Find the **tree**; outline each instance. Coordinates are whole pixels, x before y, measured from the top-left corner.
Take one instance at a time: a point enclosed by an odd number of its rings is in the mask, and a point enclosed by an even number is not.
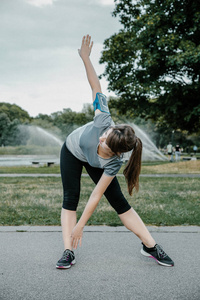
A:
[[[17,145],[25,143],[25,142],[21,135],[20,134],[19,125],[23,123],[28,123],[32,119],[31,118],[27,112],[18,106],[14,104],[12,104],[1,102],[0,105],[0,145],[9,146]]]
[[[78,127],[83,125],[92,120],[91,112],[91,108],[90,105],[85,105],[83,111],[81,112],[77,112],[73,111],[69,108],[65,109],[64,108],[62,112],[56,112],[50,115],[53,121],[54,126],[57,126],[62,132],[63,137],[65,137]]]
[[[199,1],[191,0],[140,0],[136,1],[126,0],[115,1],[116,3],[113,15],[115,17],[119,16],[123,28],[118,33],[113,35],[104,42],[104,50],[101,57],[100,62],[106,64],[103,76],[107,77],[109,84],[108,88],[116,93],[119,97],[115,100],[110,100],[110,105],[116,108],[122,113],[129,111],[129,115],[138,116],[156,121],[158,125],[164,126],[178,130],[185,130],[190,133],[199,131],[200,125],[200,53],[200,8]]]
[[[21,123],[28,122],[32,119],[31,118],[27,112],[20,107],[15,104],[11,104],[3,102],[1,102],[0,105],[0,113],[5,113],[11,121],[18,119]]]
[[[82,112],[85,116],[88,122],[93,120],[94,116],[94,108],[92,104],[87,103],[86,102],[83,106]]]
[[[18,129],[19,121],[16,119],[12,121],[9,118],[6,113],[0,113],[0,146],[3,145],[5,146],[10,145],[15,145],[19,131]]]

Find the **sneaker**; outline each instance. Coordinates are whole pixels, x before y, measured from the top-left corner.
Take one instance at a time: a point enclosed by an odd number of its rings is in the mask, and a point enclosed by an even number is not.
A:
[[[76,263],[75,258],[74,252],[68,249],[66,249],[63,253],[63,255],[61,259],[57,262],[56,267],[56,268],[61,269],[67,269],[69,268]]]
[[[172,260],[157,243],[153,248],[147,248],[142,242],[143,248],[141,250],[141,254],[145,256],[150,257],[156,260],[158,264],[165,266],[174,266],[174,262]]]

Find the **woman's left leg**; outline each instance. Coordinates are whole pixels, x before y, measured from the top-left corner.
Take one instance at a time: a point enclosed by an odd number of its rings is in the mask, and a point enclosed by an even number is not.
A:
[[[137,213],[133,208],[131,208],[126,212],[122,214],[119,214],[119,216],[121,220],[125,227],[131,231],[137,236],[138,236],[143,243],[145,245],[149,248],[154,247],[156,243],[145,225],[142,220]]]
[[[121,190],[120,186],[116,177],[115,177],[105,192],[105,196],[111,205],[116,211],[125,227],[131,231],[139,237],[143,243],[144,244],[148,247],[152,247],[156,244],[150,233],[141,219],[137,213],[131,207],[125,198]],[[94,182],[97,184],[99,180],[103,173],[103,170],[98,168],[94,168],[89,165],[90,164],[85,164],[85,167],[88,173]]]
[[[164,251],[159,245],[157,245],[147,228],[139,216],[132,207],[128,209],[127,201],[124,197],[121,191],[118,181],[117,182],[116,176],[107,189],[105,195],[109,201],[111,205],[115,208],[122,222],[126,227],[140,238],[143,244],[143,246],[141,250],[141,254],[150,257],[154,258],[158,263],[164,266],[172,266],[175,264],[172,260]]]
[[[153,247],[156,243],[145,225],[142,220],[136,212],[129,204],[127,200],[125,198],[121,190],[120,186],[116,177],[115,177],[107,189],[105,193],[105,195],[109,202],[116,211],[125,227],[139,237],[142,242],[148,247]]]
[[[143,246],[141,250],[141,254],[150,257],[154,258],[159,264],[166,266],[174,266],[174,262],[170,258],[159,245],[157,245],[147,228],[139,216],[129,204],[123,195],[120,186],[116,177],[115,177],[111,183],[108,187],[104,194],[111,205],[116,211],[125,227],[131,231],[139,237],[143,244]],[[103,170],[97,168],[93,168],[87,164],[85,166],[90,176],[96,184],[99,180],[103,172]]]

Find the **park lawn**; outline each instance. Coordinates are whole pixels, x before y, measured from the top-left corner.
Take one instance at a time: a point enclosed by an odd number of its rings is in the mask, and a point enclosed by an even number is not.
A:
[[[200,174],[200,160],[195,160],[197,161],[183,161],[176,163],[162,162],[155,162],[143,163],[142,165],[141,174],[180,174],[182,173],[187,174]],[[38,173],[41,174],[59,174],[60,172],[60,167],[59,165],[55,165],[50,167],[44,166],[35,167],[31,166],[23,166],[5,167],[1,166],[0,169],[0,174],[34,174]],[[122,173],[125,165],[123,163],[123,165],[119,173]],[[82,172],[85,172],[84,168]]]
[[[191,160],[189,161],[182,161],[178,162],[161,164],[153,165],[143,165],[142,168],[142,173],[145,174],[200,174],[200,160]]]
[[[59,165],[56,165],[48,167],[46,166],[41,166],[37,167],[31,166],[10,166],[12,167],[6,166],[1,166],[0,169],[0,174],[59,174],[60,172],[60,167]]]
[[[128,194],[124,177],[118,177],[119,182],[126,197],[135,210],[137,211],[147,225],[167,226],[180,225],[200,225],[200,211],[199,206],[200,192],[199,188],[200,182],[200,178],[150,178],[140,177],[140,191],[131,198]],[[40,177],[36,178],[30,177],[15,177],[9,178],[1,177],[0,182],[1,197],[0,206],[0,225],[60,225],[60,212],[62,204],[62,184],[60,178],[46,177],[48,178]],[[88,225],[106,225],[115,226],[122,225],[116,213],[103,197],[94,213],[88,222]],[[94,185],[89,177],[82,177],[82,189],[77,213],[79,218],[86,204],[94,186]]]

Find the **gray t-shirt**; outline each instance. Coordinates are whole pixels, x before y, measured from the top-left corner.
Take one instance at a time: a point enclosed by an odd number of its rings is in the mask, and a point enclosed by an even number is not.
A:
[[[108,130],[110,126],[114,124],[112,119],[109,113],[100,113],[95,116],[93,121],[79,128],[74,131],[67,137],[66,144],[67,147],[73,155],[82,161],[87,162],[93,167],[101,168],[104,169],[104,173],[108,176],[115,176],[118,172],[122,164],[122,157],[119,158],[117,155],[107,159],[101,157],[97,154],[99,143],[99,138],[104,132]]]

